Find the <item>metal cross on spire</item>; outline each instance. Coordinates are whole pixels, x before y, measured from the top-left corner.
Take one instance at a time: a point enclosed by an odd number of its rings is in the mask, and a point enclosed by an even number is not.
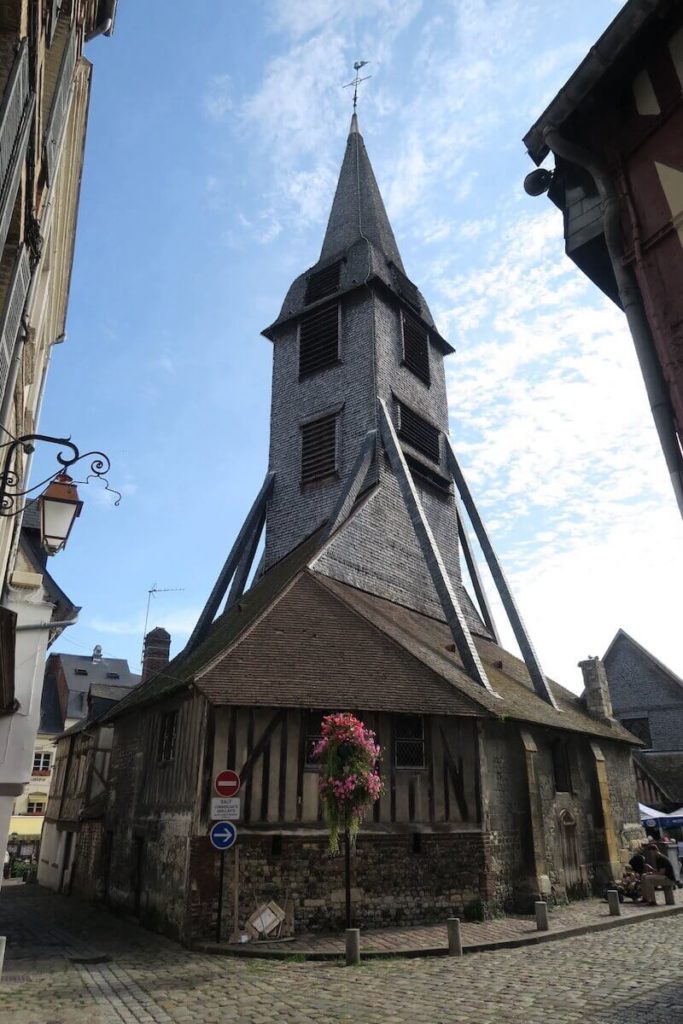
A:
[[[359,73],[362,68],[370,63],[369,61],[356,61],[353,66],[356,73],[354,80],[344,86],[346,88],[354,86],[353,103],[354,114],[355,113],[357,104],[357,99],[358,85],[362,82],[372,77],[371,75],[365,76],[360,76]]]

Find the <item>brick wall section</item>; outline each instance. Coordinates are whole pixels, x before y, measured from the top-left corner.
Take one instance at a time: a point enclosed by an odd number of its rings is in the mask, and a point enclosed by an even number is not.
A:
[[[493,884],[486,871],[490,856],[490,838],[481,832],[421,835],[421,852],[413,852],[413,835],[360,836],[352,866],[353,923],[363,928],[444,921],[451,914],[463,915],[465,907],[485,898]],[[281,853],[273,854],[271,837],[244,836],[240,840],[240,928],[259,904],[273,899],[282,906],[287,898],[292,899],[296,932],[338,929],[344,925],[344,878],[343,857],[328,854],[326,837],[282,837]],[[218,893],[219,856],[205,838],[195,838],[191,845],[190,898],[192,938],[213,938],[215,934]],[[229,935],[233,926],[233,860],[227,853],[224,886],[223,935]]]
[[[627,637],[622,636],[617,639],[605,659],[605,664],[614,714],[617,719],[638,718],[649,718],[653,750],[683,750],[683,689]]]

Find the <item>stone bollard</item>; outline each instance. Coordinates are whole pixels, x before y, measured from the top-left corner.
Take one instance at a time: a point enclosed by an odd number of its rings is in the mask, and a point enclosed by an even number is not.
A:
[[[360,929],[349,928],[345,930],[346,950],[346,966],[356,965],[360,963]]]
[[[450,956],[463,956],[463,950],[459,919],[455,917],[447,918],[448,942],[448,951]]]
[[[540,931],[545,931],[549,930],[548,911],[546,901],[536,901],[534,905],[536,918],[537,928]]]
[[[666,905],[675,905],[675,899],[674,890],[673,886],[667,886],[664,888],[665,902]]]
[[[621,916],[621,908],[618,891],[611,889],[607,889],[607,896],[609,908],[609,914],[612,916]]]

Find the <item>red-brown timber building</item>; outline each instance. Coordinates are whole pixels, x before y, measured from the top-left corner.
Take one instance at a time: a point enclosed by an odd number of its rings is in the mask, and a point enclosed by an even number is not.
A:
[[[553,172],[541,168],[528,176],[524,186],[532,196],[547,191],[550,199],[563,211],[566,254],[627,316],[660,440],[681,513],[683,509],[683,137],[683,5],[677,0],[629,0],[523,139],[531,158],[539,166],[552,151],[556,164]]]

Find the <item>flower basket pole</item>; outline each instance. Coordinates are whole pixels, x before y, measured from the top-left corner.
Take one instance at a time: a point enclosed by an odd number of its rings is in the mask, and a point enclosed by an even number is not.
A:
[[[379,773],[380,747],[375,743],[375,734],[351,713],[338,713],[324,716],[322,724],[322,737],[314,749],[313,756],[321,762],[319,785],[329,831],[329,848],[332,853],[339,853],[339,838],[343,833],[344,847],[346,928],[351,928],[351,849],[365,814],[384,789]]]

